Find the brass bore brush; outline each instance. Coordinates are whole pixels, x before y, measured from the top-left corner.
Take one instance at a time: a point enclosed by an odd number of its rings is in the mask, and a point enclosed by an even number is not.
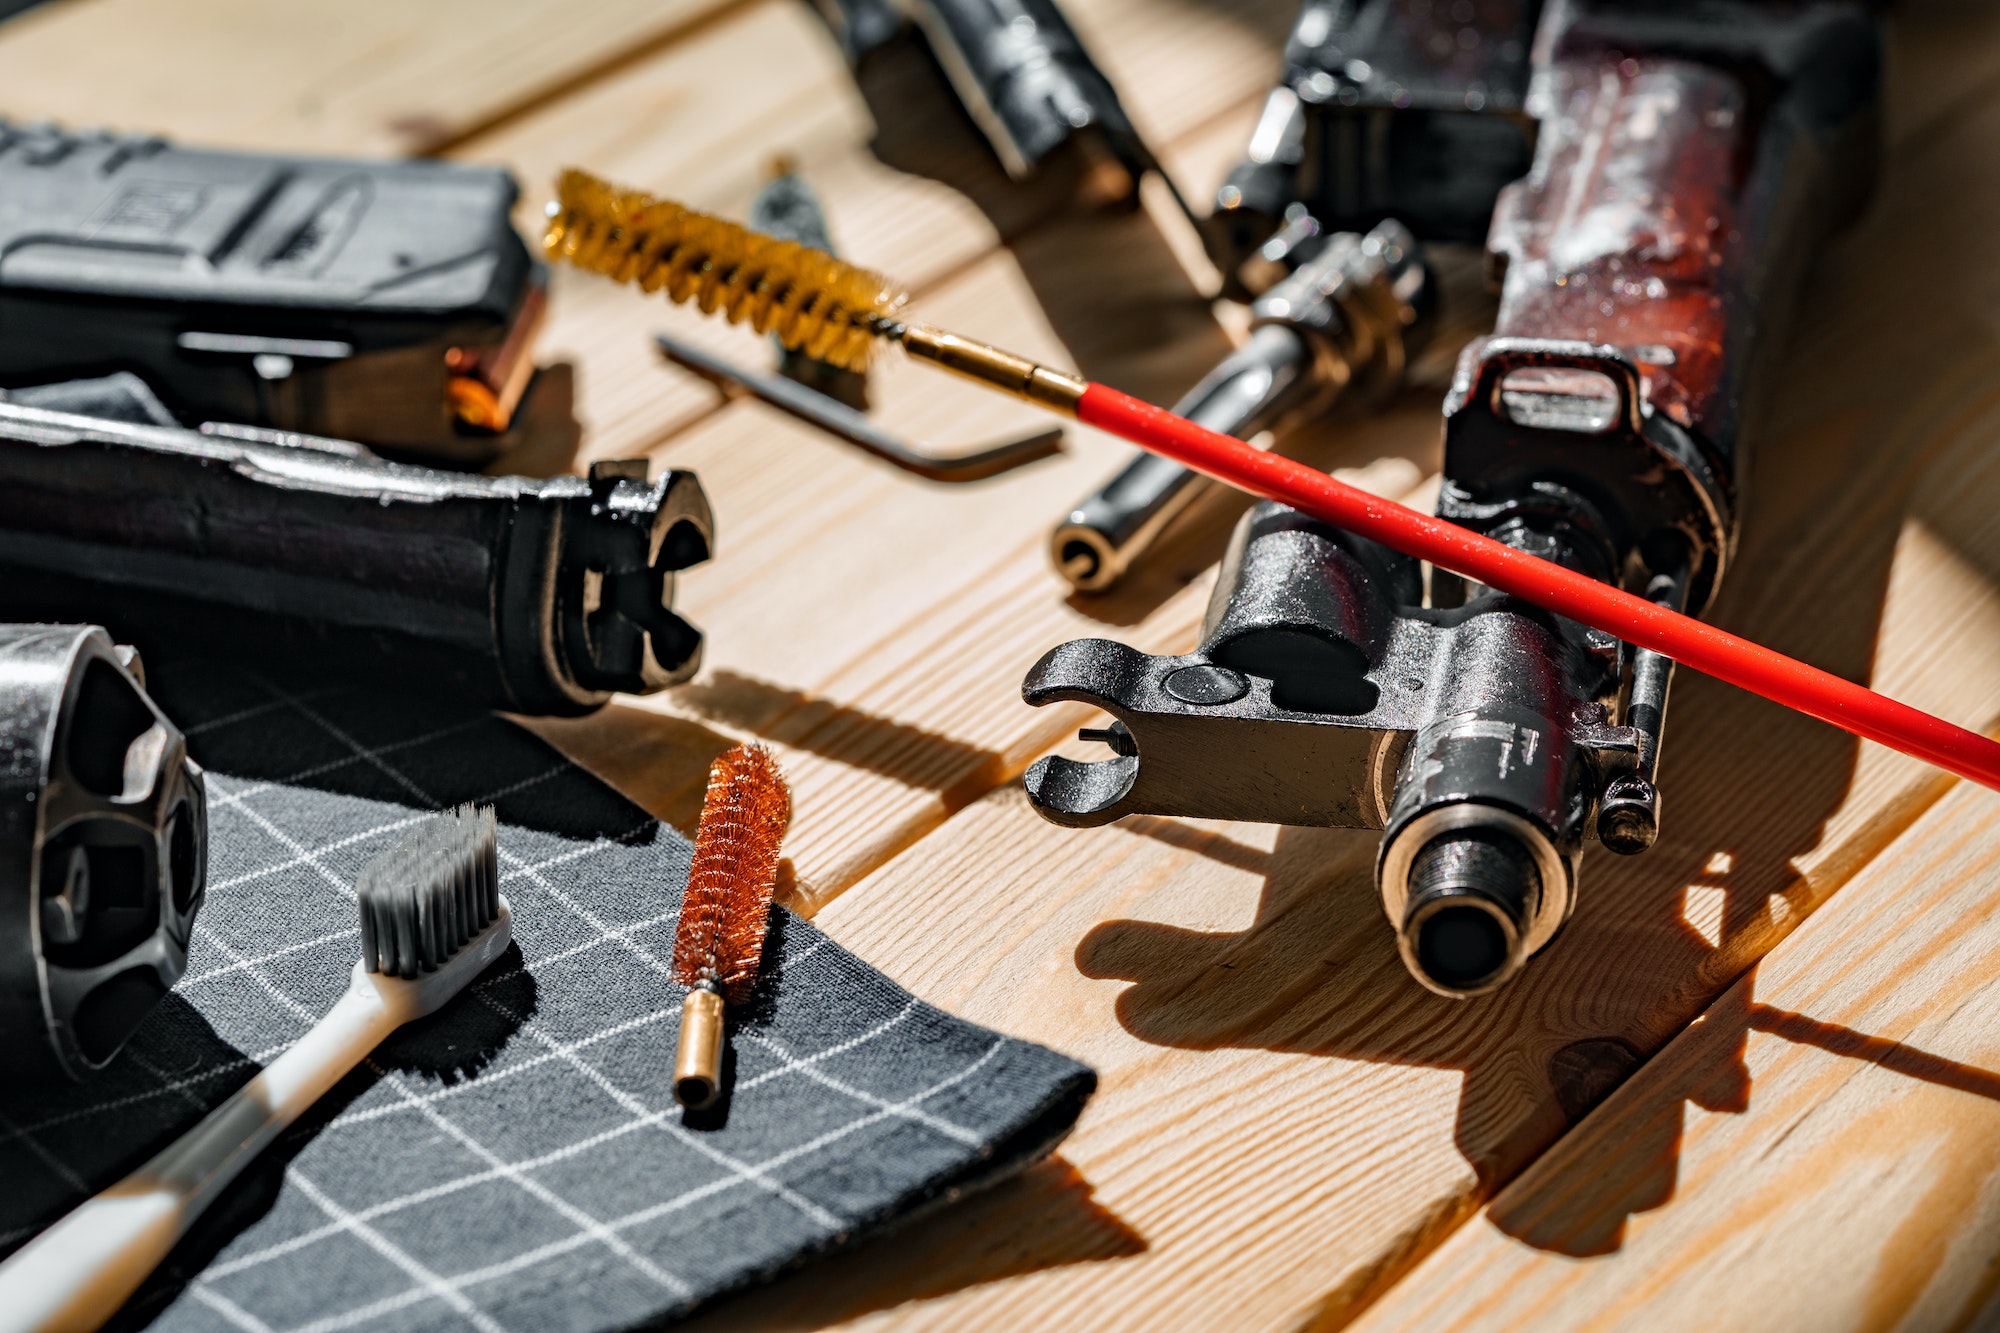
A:
[[[1350,486],[1303,464],[1260,450],[1101,384],[900,317],[904,294],[886,279],[806,247],[762,236],[731,222],[612,185],[572,169],[560,181],[545,242],[549,255],[726,315],[821,358],[858,368],[866,363],[871,338],[900,343],[910,355],[1080,420],[1261,498],[1271,499],[1476,582],[1527,601],[1987,786],[2000,790],[2000,743],[1618,588],[1435,517]]]
[[[686,1108],[697,1111],[715,1101],[720,1092],[724,1007],[748,1000],[761,964],[782,840],[790,818],[790,792],[770,753],[760,746],[736,746],[712,764],[676,936],[673,964],[677,981],[691,988],[684,1001],[674,1071],[674,1096]]]

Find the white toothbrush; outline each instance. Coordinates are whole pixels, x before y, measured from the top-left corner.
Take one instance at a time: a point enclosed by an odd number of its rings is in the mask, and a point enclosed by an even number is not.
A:
[[[394,1030],[443,1006],[506,949],[511,939],[509,908],[499,895],[494,811],[467,806],[431,817],[364,869],[356,885],[363,950],[346,993],[310,1031],[201,1122],[134,1172],[66,1215],[0,1265],[0,1333],[86,1333],[102,1326],[159,1264],[198,1216],[257,1155]]]

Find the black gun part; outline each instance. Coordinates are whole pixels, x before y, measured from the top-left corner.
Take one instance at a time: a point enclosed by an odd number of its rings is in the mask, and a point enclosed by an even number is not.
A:
[[[464,475],[384,461],[353,444],[234,426],[204,432],[123,423],[0,403],[0,616],[91,619],[145,651],[253,657],[296,676],[367,674],[528,715],[589,712],[616,692],[646,693],[687,678],[699,665],[701,634],[672,611],[675,572],[709,558],[714,533],[709,506],[694,474],[675,470],[648,481],[644,461],[600,462],[585,476],[541,480]]]
[[[517,184],[503,169],[430,161],[372,161],[196,149],[154,139],[0,122],[0,389],[128,371],[144,379],[184,424],[229,421],[361,441],[376,447],[462,465],[481,464],[522,442],[531,415],[575,436],[566,412],[531,414],[521,408],[535,375],[533,344],[544,309],[544,272],[510,224]]]
[[[899,8],[880,0],[816,0],[851,63],[858,65],[899,33],[904,15],[914,20],[965,109],[985,135],[1004,169],[1017,181],[1060,171],[1072,186],[1074,197],[1088,207],[1137,206],[1140,180],[1148,170],[1159,174],[1180,208],[1198,226],[1200,221],[1133,125],[1109,79],[1095,63],[1055,0],[910,0]]]
[[[206,802],[202,772],[188,757],[183,735],[145,692],[137,658],[93,625],[0,624],[0,1074],[27,1083],[83,1078],[105,1065],[185,970],[190,935],[206,886]]]
[[[1535,128],[1526,111],[1532,47],[1543,0],[1307,0],[1287,40],[1283,81],[1271,92],[1245,157],[1220,187],[1203,233],[1233,296],[1246,297],[1280,279],[1283,271],[1263,249],[1300,213],[1328,231],[1363,231],[1393,217],[1424,241],[1477,242],[1483,240],[1498,191],[1528,169]]]
[[[1175,404],[1173,411],[1214,429],[1246,440],[1322,413],[1351,388],[1376,393],[1399,382],[1410,356],[1421,347],[1434,322],[1435,286],[1412,236],[1397,224],[1387,222],[1365,236],[1342,234],[1327,239],[1314,258],[1253,305],[1252,336]],[[1051,552],[1057,568],[1078,590],[1099,591],[1113,586],[1155,541],[1166,525],[1212,483],[1176,462],[1143,452],[1071,512],[1051,533]]]
[[[1743,399],[1773,348],[1811,253],[1865,199],[1876,161],[1882,33],[1866,4],[1687,3],[1565,3],[1538,39],[1538,81],[1549,97],[1534,169],[1497,207],[1491,245],[1506,271],[1497,336],[1467,350],[1447,404],[1442,516],[1583,573],[1697,612],[1709,603],[1735,540]],[[1434,571],[1427,606],[1415,603],[1416,566],[1289,511],[1265,504],[1246,517],[1223,569],[1199,650],[1180,658],[1154,658],[1103,640],[1066,643],[1045,656],[1023,686],[1029,703],[1082,699],[1113,713],[1108,761],[1040,760],[1026,775],[1031,803],[1053,821],[1087,826],[1139,811],[1384,829],[1376,881],[1412,975],[1439,994],[1468,997],[1498,987],[1551,938],[1574,905],[1584,839],[1630,854],[1651,845],[1658,831],[1658,760],[1671,672],[1666,660],[1494,592]]]

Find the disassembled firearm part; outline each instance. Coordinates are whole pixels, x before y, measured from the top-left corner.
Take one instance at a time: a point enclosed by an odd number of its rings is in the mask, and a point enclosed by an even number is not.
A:
[[[1528,170],[1535,126],[1525,111],[1532,44],[1543,0],[1483,0],[1415,5],[1403,0],[1306,0],[1287,40],[1283,80],[1269,95],[1243,161],[1226,178],[1204,227],[1208,251],[1223,273],[1228,293],[1244,299],[1283,278],[1288,254],[1319,231],[1362,231],[1393,217],[1424,241],[1483,241],[1498,190]]]
[[[1502,197],[1490,245],[1507,268],[1496,337],[1467,350],[1446,406],[1446,463],[1439,514],[1502,542],[1671,606],[1704,609],[1722,576],[1735,536],[1742,403],[1791,306],[1810,254],[1865,198],[1875,168],[1882,33],[1862,3],[1775,6],[1731,0],[1657,8],[1579,0],[1544,42],[1542,130],[1533,174]],[[1031,704],[1082,699],[1113,714],[1108,762],[1043,758],[1026,775],[1030,801],[1052,821],[1086,826],[1141,812],[1384,829],[1376,877],[1385,911],[1416,979],[1446,996],[1479,995],[1510,978],[1571,913],[1584,838],[1626,854],[1645,850],[1658,834],[1657,762],[1672,664],[1600,633],[1439,572],[1422,607],[1415,565],[1268,504],[1248,515],[1226,560],[1198,651],[1164,659],[1098,640],[1062,644],[1036,665],[1023,689]]]
[[[1253,304],[1252,336],[1173,406],[1174,413],[1245,441],[1323,413],[1350,388],[1375,393],[1399,383],[1410,357],[1420,349],[1434,322],[1435,285],[1410,232],[1391,221],[1362,236],[1344,232],[1328,239],[1317,255]],[[1212,483],[1178,463],[1142,452],[1101,488],[1081,502],[1051,534],[1051,552],[1057,567],[1077,589],[1096,592],[1114,585],[1174,518]]]
[[[1136,205],[1140,180],[1148,170],[1160,173],[1184,211],[1193,214],[1131,122],[1109,80],[1095,64],[1055,0],[906,0],[895,6],[879,0],[817,0],[844,49],[857,64],[896,35],[889,16],[898,11],[919,27],[963,105],[988,139],[1006,172],[1022,180],[1052,168],[1060,158],[1074,158],[1078,197],[1088,205]]]
[[[0,403],[0,616],[90,618],[151,653],[254,656],[301,674],[355,671],[525,714],[589,712],[616,692],[646,693],[688,678],[700,663],[701,635],[671,610],[675,572],[708,559],[714,538],[711,511],[695,475],[675,469],[650,482],[643,460],[594,463],[588,476],[537,480],[448,473],[381,460],[349,443],[243,428],[215,428],[211,433],[129,424]]]
[[[544,313],[545,274],[509,222],[518,187],[505,170],[436,161],[369,161],[183,148],[158,138],[85,133],[0,121],[0,389],[129,371],[139,374],[182,422],[229,421],[334,437],[463,465],[483,463],[520,442],[531,415],[521,406],[535,379],[533,344]]]
[[[0,624],[0,916],[0,1073],[26,1083],[83,1078],[108,1063],[146,1015],[183,974],[192,927],[206,887],[206,806],[203,773],[188,757],[183,735],[144,691],[139,661],[129,648],[117,648],[101,628],[86,625]]]
[[[959,483],[987,479],[1061,452],[1065,432],[1059,424],[1043,427],[1021,437],[960,456],[941,455],[916,447],[878,425],[863,412],[788,377],[754,371],[662,333],[654,338],[667,358],[713,382],[726,393],[746,392],[907,472],[936,482]]]

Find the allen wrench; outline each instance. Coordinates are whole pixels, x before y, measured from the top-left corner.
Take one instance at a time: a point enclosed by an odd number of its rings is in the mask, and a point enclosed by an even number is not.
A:
[[[655,334],[656,345],[669,360],[715,384],[729,398],[747,394],[857,446],[864,451],[907,472],[939,483],[962,483],[989,479],[1063,451],[1064,430],[1059,424],[1036,429],[1033,433],[960,456],[940,456],[916,447],[877,425],[865,414],[825,394],[777,374],[755,371],[665,334]]]

